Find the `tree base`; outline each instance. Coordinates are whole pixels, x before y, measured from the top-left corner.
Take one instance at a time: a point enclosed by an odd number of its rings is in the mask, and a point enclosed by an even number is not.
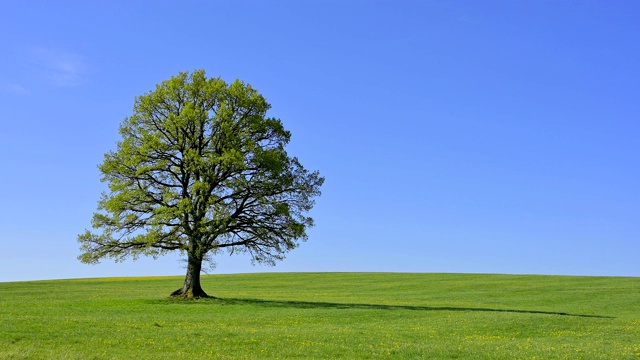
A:
[[[190,288],[186,291],[182,288],[170,293],[170,297],[177,298],[189,299],[208,298],[215,298],[207,294],[201,289],[196,289]]]

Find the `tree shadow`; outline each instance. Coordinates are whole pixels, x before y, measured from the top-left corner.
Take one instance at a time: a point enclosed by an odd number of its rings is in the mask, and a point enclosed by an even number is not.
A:
[[[577,314],[562,312],[543,311],[533,310],[507,309],[460,307],[454,307],[444,306],[442,307],[432,306],[393,305],[375,304],[350,303],[315,302],[301,301],[266,300],[251,298],[220,298],[212,297],[207,299],[202,299],[196,303],[204,304],[235,305],[254,305],[266,307],[296,308],[303,309],[353,309],[376,310],[386,310],[393,311],[400,310],[423,311],[439,311],[484,312],[513,313],[549,315],[590,318],[612,319],[616,317],[599,315]]]

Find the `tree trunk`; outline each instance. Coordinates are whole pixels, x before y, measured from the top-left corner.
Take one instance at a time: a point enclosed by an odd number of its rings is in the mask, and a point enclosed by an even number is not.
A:
[[[200,277],[202,265],[202,259],[189,254],[188,259],[187,273],[183,287],[173,292],[170,296],[187,298],[188,299],[205,298],[210,297],[201,289]]]

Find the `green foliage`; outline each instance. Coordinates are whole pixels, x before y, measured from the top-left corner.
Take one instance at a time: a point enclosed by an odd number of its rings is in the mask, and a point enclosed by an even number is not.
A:
[[[280,120],[265,116],[271,105],[256,90],[239,80],[229,84],[218,78],[207,78],[201,69],[190,74],[184,72],[156,86],[154,91],[136,98],[132,116],[125,119],[120,127],[121,140],[114,151],[108,152],[99,168],[110,190],[100,200],[92,222],[93,228],[102,231],[97,233],[87,231],[78,237],[82,252],[78,259],[86,263],[96,263],[106,256],[120,261],[129,256],[158,256],[170,251],[178,251],[200,261],[224,249],[233,252],[248,252],[255,262],[272,264],[298,245],[298,240],[306,240],[306,229],[313,225],[313,220],[305,214],[314,206],[313,198],[320,195],[320,188],[324,179],[317,173],[306,170],[295,157],[290,157],[285,149],[291,135],[283,126]]]
[[[437,274],[279,273],[203,276],[204,285],[217,288],[218,299],[187,301],[164,298],[165,288],[179,285],[181,279],[176,277],[153,278],[96,279],[11,283],[0,283],[0,359],[173,359],[177,358],[260,359],[292,358],[345,359],[393,358],[402,359],[637,359],[640,355],[640,305],[638,301],[640,278]]]

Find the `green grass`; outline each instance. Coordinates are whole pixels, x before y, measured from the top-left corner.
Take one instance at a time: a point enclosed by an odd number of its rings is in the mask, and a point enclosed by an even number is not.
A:
[[[167,296],[183,282],[180,277],[95,279],[0,283],[0,359],[171,359],[196,358],[207,359],[318,358],[367,359],[371,358],[496,359],[640,359],[640,278],[446,274],[344,273],[273,273],[205,276],[202,283],[206,292],[219,298],[193,301],[171,300]]]

